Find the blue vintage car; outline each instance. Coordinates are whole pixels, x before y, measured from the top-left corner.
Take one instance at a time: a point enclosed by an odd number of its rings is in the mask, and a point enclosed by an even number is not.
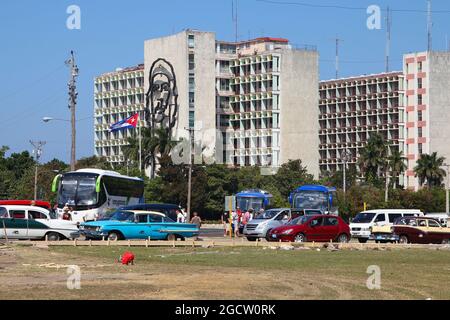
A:
[[[86,222],[81,224],[78,236],[83,235],[88,239],[106,239],[113,240],[136,239],[167,240],[174,240],[179,239],[184,240],[185,238],[198,236],[199,230],[195,224],[178,223],[161,213],[152,211],[130,210],[118,210],[106,220]]]

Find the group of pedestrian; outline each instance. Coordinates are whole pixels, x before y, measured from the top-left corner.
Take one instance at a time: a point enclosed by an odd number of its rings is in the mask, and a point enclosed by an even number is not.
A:
[[[185,210],[178,210],[176,211],[177,215],[177,223],[186,223],[187,218],[187,214]],[[199,228],[201,227],[202,221],[198,213],[197,212],[193,212],[193,215],[190,221],[191,224],[195,224]]]
[[[241,236],[241,232],[240,229],[244,230],[243,229],[247,223],[253,219],[254,215],[254,209],[250,208],[244,212],[238,207],[233,211],[231,212],[231,216],[229,212],[224,212],[221,218],[224,226],[224,236],[226,236],[230,233],[237,237]],[[230,229],[231,226],[231,231]]]

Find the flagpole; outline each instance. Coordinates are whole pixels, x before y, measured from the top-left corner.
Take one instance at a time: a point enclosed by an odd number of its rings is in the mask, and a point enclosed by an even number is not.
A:
[[[142,145],[141,128],[141,124],[139,120],[139,168],[141,175],[142,173]]]

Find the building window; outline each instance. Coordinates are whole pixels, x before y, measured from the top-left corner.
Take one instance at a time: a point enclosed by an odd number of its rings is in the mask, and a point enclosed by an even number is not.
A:
[[[418,137],[422,137],[423,135],[423,129],[424,128],[420,127],[418,129]]]
[[[423,116],[422,111],[418,111],[417,116],[418,114],[418,121],[423,121]]]
[[[188,35],[188,47],[190,48],[194,48],[194,35]]]
[[[189,77],[189,92],[194,92],[195,88],[195,78],[193,77]]]
[[[195,118],[195,114],[194,111],[189,111],[189,127],[192,128],[194,127]]]
[[[418,72],[422,72],[423,67],[423,63],[422,62],[418,62]]]
[[[423,80],[422,78],[418,78],[417,81],[417,86],[419,89],[423,88]]]
[[[193,71],[195,68],[194,54],[189,54],[189,71]]]
[[[189,105],[190,107],[194,107],[195,99],[195,93],[193,92],[189,92]]]
[[[418,105],[422,105],[423,103],[423,98],[422,94],[419,94],[418,97]]]
[[[420,142],[418,145],[418,153],[419,155],[423,154],[423,146]]]

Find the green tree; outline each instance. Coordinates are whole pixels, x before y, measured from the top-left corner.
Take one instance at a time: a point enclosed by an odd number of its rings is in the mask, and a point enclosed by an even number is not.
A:
[[[396,189],[397,185],[397,181],[400,174],[404,172],[407,168],[406,162],[406,158],[403,156],[403,152],[398,150],[399,149],[394,149],[391,153],[391,154],[388,158],[388,164],[391,171],[391,174],[393,178],[393,188]]]
[[[387,157],[389,149],[388,145],[383,136],[378,133],[373,133],[367,141],[366,146],[360,150],[360,156],[358,160],[358,164],[360,168],[360,170],[364,175],[366,181],[376,184],[380,185],[380,179],[383,173],[386,173],[387,167]]]
[[[419,183],[421,186],[426,182],[427,188],[437,187],[441,186],[443,179],[446,175],[446,171],[441,168],[443,166],[445,159],[444,157],[439,157],[435,151],[431,154],[422,154],[420,158],[418,159],[417,164],[414,168],[415,176],[419,178]]]

